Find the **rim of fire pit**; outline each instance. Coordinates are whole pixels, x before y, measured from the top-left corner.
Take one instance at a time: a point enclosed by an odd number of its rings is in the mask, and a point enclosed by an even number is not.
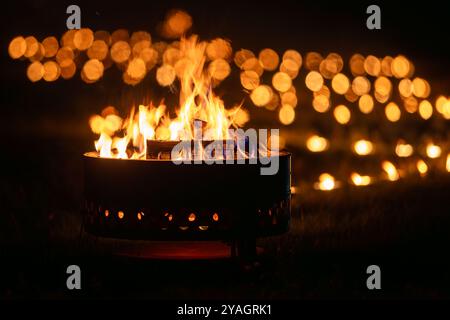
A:
[[[137,159],[132,159],[128,158],[126,159],[110,157],[100,157],[97,151],[88,151],[83,154],[83,156],[90,158],[102,159],[111,160],[134,161],[138,161],[159,162],[171,162],[174,160],[170,159],[147,158]],[[244,160],[247,162],[251,160],[265,159],[279,157],[290,156],[291,154],[290,152],[279,150],[281,151],[276,151],[276,154],[268,156],[248,157],[240,160]],[[235,161],[239,159],[234,158],[232,159],[228,159],[229,160],[233,160]],[[220,159],[220,160],[225,161],[227,161],[227,159]],[[213,164],[219,164],[220,166],[220,163],[213,162],[215,163]],[[201,159],[202,163],[204,162],[204,159]],[[190,160],[194,162],[194,159]],[[182,161],[184,160],[179,160]],[[225,164],[227,163],[222,163]]]

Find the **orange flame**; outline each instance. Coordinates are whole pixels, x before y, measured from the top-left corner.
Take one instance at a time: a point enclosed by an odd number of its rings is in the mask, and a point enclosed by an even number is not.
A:
[[[202,131],[208,133],[201,139],[206,140],[224,140],[230,138],[228,128],[242,126],[248,119],[246,111],[241,109],[240,104],[230,109],[226,109],[222,100],[214,94],[212,87],[217,79],[213,79],[205,66],[207,58],[206,50],[207,42],[199,42],[196,36],[188,38],[182,38],[180,42],[180,59],[184,59],[183,68],[177,70],[177,75],[180,85],[179,108],[176,112],[177,116],[171,119],[166,110],[166,106],[162,102],[157,106],[151,105],[138,105],[137,115],[133,107],[128,117],[124,120],[114,113],[105,116],[95,115],[91,117],[89,122],[92,131],[100,136],[95,143],[95,147],[101,157],[128,159],[141,159],[146,157],[146,140],[176,141],[197,139],[194,135],[194,123],[197,119],[202,122]],[[128,151],[130,142],[133,147],[133,152]]]

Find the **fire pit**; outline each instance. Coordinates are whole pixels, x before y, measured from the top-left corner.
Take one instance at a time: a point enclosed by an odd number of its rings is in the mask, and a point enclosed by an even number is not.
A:
[[[100,136],[95,142],[96,152],[84,154],[86,204],[84,212],[84,224],[88,232],[99,236],[126,239],[173,240],[223,240],[237,244],[238,255],[254,254],[256,237],[282,234],[288,229],[290,214],[290,154],[279,150],[279,132],[265,129],[241,129],[248,120],[249,116],[242,103],[226,109],[224,101],[214,92],[220,73],[229,70],[220,68],[214,64],[206,66],[207,56],[207,44],[193,37],[180,39],[178,52],[188,60],[175,69],[167,64],[157,70],[156,77],[159,83],[179,93],[179,106],[168,105],[163,101],[133,108],[126,119],[121,118],[118,111],[112,106],[105,108],[100,115],[93,115],[89,122],[93,132]],[[277,163],[277,168],[273,171],[272,163]]]
[[[248,158],[243,164],[228,165],[224,164],[176,164],[169,159],[161,159],[151,158],[144,160],[101,158],[94,152],[84,154],[85,191],[84,226],[88,232],[97,236],[128,239],[167,240],[211,240],[236,241],[240,244],[252,244],[257,237],[281,234],[288,230],[290,218],[290,154],[282,151],[279,155],[279,171],[273,175],[260,175],[261,163],[252,164]]]

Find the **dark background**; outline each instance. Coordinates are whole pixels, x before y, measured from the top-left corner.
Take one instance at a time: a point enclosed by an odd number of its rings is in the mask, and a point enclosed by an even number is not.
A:
[[[17,35],[35,35],[39,40],[49,35],[61,36],[66,29],[66,8],[73,2],[55,1],[12,1],[1,4],[1,113],[0,235],[3,273],[0,282],[0,297],[70,298],[74,295],[65,291],[65,265],[74,260],[88,270],[87,290],[75,297],[121,297],[125,296],[157,298],[262,298],[383,297],[448,298],[450,279],[447,246],[449,239],[448,177],[434,176],[425,181],[400,182],[395,186],[378,186],[366,192],[339,192],[333,195],[314,195],[306,199],[297,197],[293,211],[293,229],[287,237],[263,242],[268,254],[259,273],[248,278],[229,266],[229,262],[209,263],[131,262],[109,257],[86,257],[73,251],[73,242],[78,236],[79,208],[82,198],[82,153],[91,149],[93,138],[87,124],[88,117],[108,104],[114,104],[123,111],[147,94],[143,86],[132,88],[122,84],[119,72],[112,71],[99,83],[88,85],[79,80],[79,75],[68,81],[30,83],[26,77],[26,63],[10,60],[7,51],[8,42]],[[382,29],[371,31],[366,28],[366,7],[374,2],[312,1],[88,1],[76,3],[81,7],[82,27],[112,31],[119,28],[153,31],[169,9],[182,8],[193,16],[193,31],[205,39],[223,37],[231,39],[233,49],[248,48],[257,51],[266,47],[276,48],[278,52],[292,48],[304,53],[308,51],[339,52],[347,62],[352,53],[383,55],[406,54],[414,63],[419,74],[429,80],[435,93],[448,93],[450,79],[448,3],[403,1],[376,2],[382,10]],[[386,269],[386,289],[380,294],[369,293],[365,288],[365,266],[377,262]],[[186,270],[186,279],[180,272]],[[217,278],[216,273],[226,275]]]

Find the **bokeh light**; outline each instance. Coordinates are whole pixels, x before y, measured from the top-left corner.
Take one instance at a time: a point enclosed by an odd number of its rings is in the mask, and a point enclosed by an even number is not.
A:
[[[279,119],[282,124],[287,125],[291,124],[294,121],[295,117],[295,111],[293,107],[289,105],[284,105],[280,108],[279,115]]]
[[[307,139],[306,144],[307,149],[312,152],[322,152],[328,149],[329,145],[329,143],[327,139],[323,137],[316,135],[312,135]]]
[[[344,105],[338,105],[334,110],[334,112],[333,113],[336,120],[339,124],[348,124],[351,118],[351,113],[349,109]]]
[[[394,102],[390,102],[390,103],[386,105],[385,110],[385,114],[387,119],[392,122],[398,122],[401,116],[401,111],[399,107]]]
[[[357,141],[356,141],[353,146],[353,149],[355,153],[361,156],[365,156],[371,154],[373,150],[373,145],[371,141],[362,139]]]

